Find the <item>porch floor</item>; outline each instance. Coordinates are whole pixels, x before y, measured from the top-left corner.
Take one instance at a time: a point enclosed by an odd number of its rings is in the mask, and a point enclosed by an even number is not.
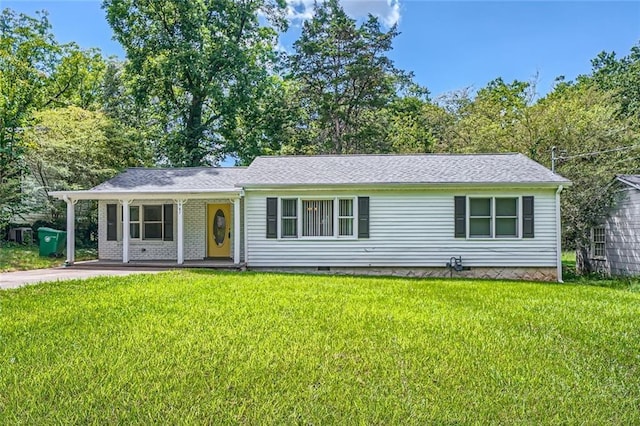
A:
[[[101,260],[79,261],[68,267],[71,268],[118,268],[129,267],[134,268],[157,269],[199,268],[203,268],[223,270],[245,270],[245,263],[234,264],[232,260],[216,259],[190,260],[185,260],[181,266],[174,260],[133,260],[128,263],[124,263],[118,260]]]

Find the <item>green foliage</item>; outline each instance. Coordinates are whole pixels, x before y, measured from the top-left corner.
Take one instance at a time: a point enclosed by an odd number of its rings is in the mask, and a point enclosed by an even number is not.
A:
[[[48,192],[56,190],[77,190],[91,188],[114,176],[127,167],[148,166],[152,164],[152,153],[148,146],[143,143],[136,131],[110,118],[103,112],[86,110],[73,106],[63,108],[42,110],[33,114],[33,121],[38,124],[24,131],[23,138],[26,149],[24,157],[32,176],[36,179],[38,192],[45,193],[40,202],[42,211],[54,219],[62,217],[66,208],[66,204],[48,197]],[[76,215],[78,220],[77,233],[85,236],[84,242],[88,243],[97,226],[97,203],[78,203]]]
[[[637,403],[640,398],[640,330],[632,325],[640,314],[640,294],[589,286],[491,281],[431,280],[184,271],[53,283],[0,292],[3,319],[0,323],[2,373],[0,377],[0,422],[4,424],[31,423],[68,423],[287,424],[497,424],[637,424],[640,420]]]
[[[42,13],[34,18],[5,9],[0,16],[0,87],[2,91],[0,104],[0,228],[14,217],[27,213],[38,198],[39,187],[30,186],[31,174],[41,178],[42,169],[33,169],[33,147],[24,137],[31,138],[34,132],[39,132],[36,114],[49,108],[75,105],[85,108],[98,109],[102,82],[104,78],[105,63],[97,50],[81,50],[73,43],[60,45],[53,37],[46,13]],[[54,151],[60,146],[52,146],[48,153],[50,160],[60,162],[69,160],[60,156],[62,152]],[[83,175],[79,174],[73,177],[81,181]],[[54,185],[49,182],[40,186],[45,187]],[[58,187],[65,186],[59,182]],[[77,132],[89,130],[85,128]]]
[[[273,62],[276,33],[275,28],[261,24],[259,17],[261,12],[276,25],[282,24],[283,4],[267,0],[179,0],[146,2],[133,0],[105,0],[103,4],[117,40],[121,43],[127,52],[129,76],[135,97],[155,125],[160,160],[178,166],[194,166],[214,162],[227,151],[228,135],[233,132],[237,114],[256,101],[253,96],[262,92],[253,88],[261,85],[268,78],[267,67]]]
[[[14,216],[25,211],[21,185],[23,176],[26,172],[24,163],[22,159],[24,147],[21,141],[21,133],[24,127],[29,125],[31,112],[44,102],[50,73],[58,51],[50,33],[50,27],[46,14],[42,14],[36,19],[4,9],[0,15],[0,87],[2,92],[0,98],[0,229]]]
[[[585,83],[593,80],[598,87],[605,91],[609,91],[613,93],[620,107],[620,113],[626,117],[634,117],[638,120],[640,113],[640,42],[632,47],[629,55],[621,58],[617,60],[615,52],[601,52],[592,62],[593,69],[592,76],[584,76],[581,78]]]
[[[0,272],[7,272],[28,270],[49,268],[62,266],[64,262],[63,258],[39,257],[39,250],[37,246],[26,246],[0,242]],[[97,258],[97,251],[89,249],[80,249],[76,248],[76,261],[89,260]]]
[[[347,16],[337,0],[315,3],[314,17],[303,24],[302,33],[294,45],[295,52],[291,57],[291,77],[297,84],[299,101],[308,119],[300,128],[306,135],[301,138],[310,142],[299,150],[304,153],[332,153],[336,154],[389,152],[391,148],[387,139],[388,128],[380,120],[380,112],[396,99],[401,90],[410,86],[412,76],[397,69],[387,55],[392,48],[392,41],[398,34],[395,26],[386,32],[382,31],[378,19],[371,16],[360,26]]]
[[[103,113],[98,111],[89,111],[72,106],[65,108],[44,110],[34,114],[34,119],[39,125],[25,131],[24,137],[28,150],[26,157],[28,164],[45,190],[68,190],[85,189],[96,185],[112,177],[126,167],[142,166],[150,164],[150,154],[144,145],[132,146],[127,133],[121,134],[121,128]]]

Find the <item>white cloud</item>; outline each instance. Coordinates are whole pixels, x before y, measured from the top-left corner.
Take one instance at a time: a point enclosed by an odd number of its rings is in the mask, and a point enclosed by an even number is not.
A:
[[[353,18],[363,18],[370,14],[378,17],[385,25],[389,27],[397,23],[400,19],[400,0],[339,0],[346,13]],[[287,12],[288,18],[293,22],[309,19],[313,16],[313,10],[314,0],[287,0]]]

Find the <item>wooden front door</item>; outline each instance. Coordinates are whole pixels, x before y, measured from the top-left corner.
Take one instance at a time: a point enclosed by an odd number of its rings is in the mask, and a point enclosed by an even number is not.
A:
[[[230,204],[207,204],[207,257],[224,258],[230,258],[231,254],[230,233],[231,225],[230,208]]]

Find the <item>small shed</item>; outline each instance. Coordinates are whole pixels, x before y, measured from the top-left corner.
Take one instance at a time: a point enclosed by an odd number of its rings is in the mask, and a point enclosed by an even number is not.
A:
[[[591,233],[591,257],[602,265],[600,269],[611,275],[622,276],[640,276],[640,175],[617,175],[616,179],[619,187],[620,195],[619,201],[614,206],[609,216],[602,225],[592,228]]]

